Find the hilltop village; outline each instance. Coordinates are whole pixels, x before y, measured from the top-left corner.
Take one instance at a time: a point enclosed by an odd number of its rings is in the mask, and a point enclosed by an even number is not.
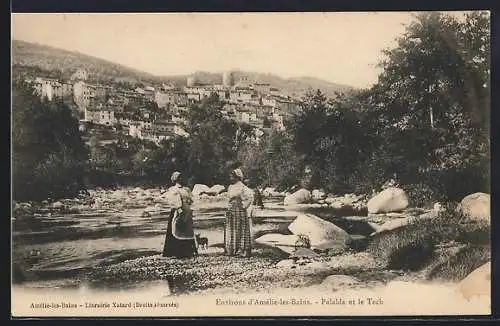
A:
[[[223,72],[221,84],[202,84],[193,75],[187,78],[185,85],[179,86],[172,83],[167,84],[145,85],[131,89],[120,85],[112,86],[102,85],[88,82],[89,78],[88,72],[80,68],[67,80],[62,80],[40,77],[24,80],[31,86],[37,95],[50,101],[61,101],[71,107],[79,119],[82,131],[93,126],[112,128],[135,138],[159,142],[174,136],[189,136],[183,128],[184,123],[183,114],[191,106],[215,94],[223,104],[221,110],[225,117],[253,126],[258,132],[267,129],[284,130],[284,120],[298,109],[301,100],[284,94],[269,84],[250,81],[244,78],[235,82],[233,72]]]

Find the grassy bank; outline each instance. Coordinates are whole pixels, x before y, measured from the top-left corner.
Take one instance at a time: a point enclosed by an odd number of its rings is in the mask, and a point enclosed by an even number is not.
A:
[[[485,222],[471,220],[447,211],[439,217],[434,219],[424,219],[416,220],[406,226],[375,235],[369,245],[367,251],[374,255],[387,269],[399,269],[409,271],[421,271],[425,269],[428,273],[428,278],[449,281],[457,281],[462,279],[475,269],[489,260],[491,255],[490,238],[490,226]],[[444,246],[448,250],[441,250]]]

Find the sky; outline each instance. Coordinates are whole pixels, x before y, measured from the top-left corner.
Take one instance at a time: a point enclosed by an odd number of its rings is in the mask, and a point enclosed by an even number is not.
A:
[[[367,87],[376,82],[379,71],[376,65],[382,58],[381,51],[385,48],[395,46],[395,39],[404,32],[405,26],[413,21],[413,14],[408,12],[338,13],[177,13],[90,14],[86,13],[62,14],[12,14],[12,39],[43,44],[74,51],[105,59],[156,75],[172,75],[189,74],[199,70],[217,72],[235,69],[276,74],[285,78],[292,77],[308,76],[357,87]]]

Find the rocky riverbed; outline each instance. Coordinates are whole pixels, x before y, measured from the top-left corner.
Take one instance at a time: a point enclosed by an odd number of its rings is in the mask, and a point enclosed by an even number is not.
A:
[[[440,211],[406,207],[394,212],[368,213],[367,197],[354,195],[334,196],[314,192],[304,202],[288,197],[295,194],[265,193],[265,208],[254,210],[253,225],[254,248],[252,258],[246,259],[222,256],[224,210],[227,200],[224,191],[218,188],[217,193],[198,192],[195,196],[194,211],[196,232],[209,238],[209,247],[200,251],[199,255],[191,259],[179,260],[159,257],[166,227],[165,216],[169,209],[169,199],[165,189],[124,188],[115,190],[96,190],[74,199],[37,203],[13,203],[13,250],[14,282],[24,287],[57,287],[124,288],[144,285],[153,282],[163,282],[171,294],[182,295],[189,293],[209,293],[220,291],[270,291],[318,286],[334,291],[350,288],[371,288],[400,280],[411,282],[428,279],[429,272],[424,269],[412,271],[401,268],[388,268],[386,261],[378,256],[376,251],[367,249],[371,240],[420,221],[437,220]],[[468,273],[489,258],[487,249],[474,256],[479,262],[466,268]],[[312,246],[295,248],[296,237],[305,234],[309,237]],[[451,248],[461,248],[466,244],[451,241]]]

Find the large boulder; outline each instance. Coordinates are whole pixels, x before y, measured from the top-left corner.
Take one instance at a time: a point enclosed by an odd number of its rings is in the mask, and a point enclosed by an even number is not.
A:
[[[325,249],[340,248],[345,248],[351,241],[349,234],[339,227],[312,214],[303,214],[298,216],[287,228],[296,236],[303,235],[307,236],[310,242],[311,248]]]
[[[409,203],[409,199],[405,191],[399,188],[391,187],[384,190],[370,199],[367,204],[368,212],[372,214],[383,213],[396,212],[401,211],[408,207]]]
[[[470,299],[475,296],[480,296],[485,295],[489,297],[491,292],[491,262],[488,262],[472,272],[458,284],[458,288],[460,292],[466,299]]]
[[[200,184],[195,184],[192,192],[193,196],[199,196],[204,193],[206,193],[210,191],[210,187],[206,186],[208,185]]]
[[[207,194],[212,195],[218,195],[225,191],[227,189],[224,186],[220,185],[214,185],[206,191]]]
[[[34,210],[31,204],[27,203],[15,203],[13,209],[13,215],[14,217],[29,216],[33,216],[34,212]]]
[[[463,198],[457,208],[463,215],[468,217],[472,219],[490,221],[491,216],[490,199],[490,194],[478,192],[478,193],[471,194]]]
[[[291,194],[287,195],[284,199],[284,205],[292,205],[309,203],[312,199],[312,195],[310,191],[302,188]]]
[[[300,239],[298,235],[286,235],[275,233],[270,233],[262,236],[254,240],[257,243],[262,244],[270,246],[275,247],[291,255],[295,250],[295,246],[296,242]]]

